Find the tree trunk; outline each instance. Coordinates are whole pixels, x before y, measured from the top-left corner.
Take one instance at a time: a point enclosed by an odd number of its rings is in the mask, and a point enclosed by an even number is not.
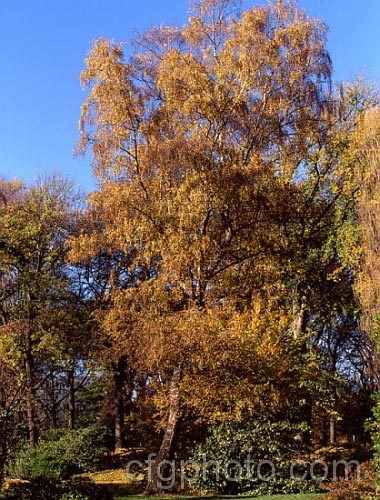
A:
[[[124,391],[125,385],[125,375],[126,361],[124,357],[121,357],[118,362],[115,368],[114,377],[114,383],[115,391],[114,395],[115,399],[115,448],[122,448],[124,443],[123,440],[123,433],[125,413]]]
[[[51,418],[53,430],[58,428],[58,405],[56,400],[55,387],[55,381],[53,371],[50,376],[51,380]]]
[[[302,333],[304,333],[307,323],[306,306],[305,302],[304,297],[295,297],[293,300],[293,319],[292,328],[293,336],[295,340],[299,338]]]
[[[5,473],[5,467],[7,454],[6,450],[2,450],[1,452],[0,463],[0,489],[2,489],[4,483]]]
[[[1,428],[0,447],[0,488],[1,492],[4,483],[5,473],[5,468],[9,454],[9,445],[11,441],[14,428],[10,428],[11,425],[9,421],[9,413],[2,404],[1,409],[4,412],[5,416],[2,422]]]
[[[320,446],[324,443],[325,439],[324,430],[324,423],[325,417],[324,412],[317,404],[314,398],[311,396],[310,409],[311,417],[310,421],[311,435],[311,441],[314,447]]]
[[[75,380],[74,367],[71,367],[67,373],[68,381],[69,394],[68,397],[68,409],[69,413],[68,417],[69,421],[69,429],[71,430],[75,429],[75,419],[76,415],[75,408]]]
[[[330,416],[329,421],[329,444],[331,445],[335,445],[336,443],[336,422],[334,417],[332,416]]]
[[[38,432],[36,423],[35,406],[35,396],[34,373],[34,362],[32,350],[32,340],[30,331],[28,331],[26,335],[25,369],[26,381],[26,405],[27,423],[29,443],[33,447],[37,446],[38,438]]]
[[[172,378],[170,383],[169,402],[169,412],[167,421],[162,442],[158,453],[150,467],[148,473],[148,479],[144,493],[144,495],[150,495],[159,492],[161,483],[159,477],[160,467],[163,461],[168,459],[171,449],[176,425],[179,419],[180,407],[179,385],[180,377],[180,367],[176,367],[173,372]]]

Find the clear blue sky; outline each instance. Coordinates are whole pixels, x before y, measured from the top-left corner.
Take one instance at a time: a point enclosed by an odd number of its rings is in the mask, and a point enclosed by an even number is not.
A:
[[[84,97],[78,81],[84,59],[92,40],[103,36],[120,41],[127,40],[137,31],[142,32],[153,24],[172,23],[180,25],[185,22],[188,9],[188,0],[0,0],[0,176],[22,177],[32,181],[38,175],[58,171],[73,178],[86,192],[94,187],[89,159],[73,159],[73,152],[78,136],[77,128],[80,106]],[[328,46],[333,59],[335,80],[350,79],[359,74],[365,74],[374,79],[380,79],[380,0],[300,0],[300,5],[313,15],[319,15],[330,27]],[[244,6],[249,6],[257,2],[246,0]]]

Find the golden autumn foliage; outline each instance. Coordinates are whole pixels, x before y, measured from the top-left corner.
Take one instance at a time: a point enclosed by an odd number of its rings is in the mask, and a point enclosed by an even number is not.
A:
[[[163,292],[170,281],[171,295],[203,308],[208,298],[213,301],[224,296],[226,279],[233,292],[243,275],[271,275],[274,271],[269,255],[279,250],[281,243],[278,227],[283,213],[288,211],[291,218],[298,194],[295,186],[311,144],[322,134],[331,113],[329,86],[330,62],[324,47],[325,28],[320,22],[309,18],[291,4],[282,2],[244,12],[241,17],[233,17],[226,2],[200,2],[184,29],[156,28],[142,37],[135,55],[128,63],[124,63],[122,47],[103,40],[96,43],[89,54],[81,81],[91,89],[82,110],[80,149],[92,148],[100,189],[89,198],[94,217],[103,220],[101,235],[91,233],[78,244],[79,255],[96,247],[100,239],[103,246],[136,253],[135,270],[158,267],[157,277],[144,288]]]
[[[370,328],[375,325],[374,333],[377,333],[378,316],[380,312],[380,265],[379,260],[380,238],[380,120],[380,111],[378,107],[366,113],[358,133],[359,137],[358,141],[361,149],[361,160],[358,174],[361,185],[360,208],[359,214],[361,223],[362,249],[361,267],[357,282],[357,289],[364,313],[364,325]]]
[[[237,14],[231,1],[195,2],[190,22],[182,28],[162,27],[153,29],[138,40],[137,48],[128,62],[124,62],[123,47],[103,39],[93,45],[80,80],[90,90],[82,109],[80,150],[92,149],[100,189],[89,197],[94,229],[85,231],[74,252],[79,257],[96,253],[101,247],[135,256],[129,270],[136,286],[125,289],[117,307],[127,306],[126,316],[136,307],[155,315],[197,307],[213,309],[227,303],[249,308],[256,294],[281,295],[284,271],[293,276],[295,293],[300,296],[299,283],[305,283],[315,270],[294,266],[294,262],[305,263],[312,245],[321,245],[326,236],[326,219],[332,224],[332,207],[342,194],[342,166],[333,148],[344,147],[344,127],[335,127],[339,107],[330,87],[331,64],[325,48],[325,26],[318,20],[309,18],[291,2],[276,2]],[[344,165],[351,167],[349,157]]]
[[[224,0],[195,1],[188,23],[181,28],[166,26],[154,28],[137,39],[130,58],[125,61],[124,46],[101,38],[90,50],[80,82],[89,90],[81,111],[79,152],[92,151],[99,189],[88,197],[88,225],[79,239],[72,242],[72,257],[78,260],[94,256],[100,251],[121,252],[129,258],[128,280],[111,283],[102,325],[110,338],[125,352],[138,369],[150,374],[159,409],[170,412],[164,442],[169,449],[179,408],[191,407],[200,418],[211,422],[254,414],[266,398],[280,405],[281,396],[274,379],[285,381],[287,369],[281,341],[292,329],[295,344],[306,334],[306,324],[324,300],[321,281],[337,295],[347,279],[336,250],[353,207],[356,186],[353,171],[356,155],[349,142],[363,107],[358,104],[359,89],[347,86],[339,96],[331,87],[331,62],[325,47],[326,28],[318,19],[310,18],[291,1],[277,1],[239,13],[234,3]]]
[[[34,475],[32,462],[41,465],[41,478],[56,473],[63,478],[85,467],[109,466],[113,449],[112,462],[159,451],[149,467],[146,495],[164,487],[158,473],[169,458],[198,460],[202,449],[212,452],[220,445],[219,458],[240,457],[243,451],[278,465],[279,480],[265,485],[243,478],[231,486],[209,476],[211,492],[261,494],[310,488],[312,481],[290,483],[285,471],[296,460],[319,456],[330,444],[338,454],[347,446],[368,449],[367,422],[378,380],[377,354],[370,334],[380,339],[380,173],[380,101],[377,91],[363,80],[337,85],[332,84],[332,63],[326,48],[327,26],[298,8],[297,0],[268,0],[266,4],[242,10],[240,0],[193,0],[185,26],[158,26],[124,44],[101,38],[93,43],[80,78],[85,94],[79,125],[78,154],[90,153],[98,188],[88,195],[85,208],[69,182],[57,176],[34,182],[0,180],[0,484],[6,463],[12,474]],[[71,462],[65,453],[76,455],[78,442],[89,464]],[[18,444],[28,437],[30,450]]]

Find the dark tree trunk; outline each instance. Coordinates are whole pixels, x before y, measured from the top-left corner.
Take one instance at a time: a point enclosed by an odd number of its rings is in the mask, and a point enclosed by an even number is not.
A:
[[[69,429],[71,430],[75,429],[75,421],[76,417],[75,404],[75,379],[74,366],[67,372],[69,393],[68,396],[68,411]]]
[[[169,412],[162,442],[158,453],[148,472],[148,479],[144,493],[144,495],[150,495],[159,492],[160,488],[159,473],[160,466],[163,461],[168,459],[170,453],[176,426],[179,418],[180,410],[180,397],[179,392],[180,368],[176,367],[173,372],[172,378],[170,383],[169,402]]]
[[[0,489],[1,491],[4,483],[5,473],[5,468],[7,460],[9,453],[9,443],[11,440],[12,429],[11,431],[8,420],[9,416],[9,412],[5,410],[5,422],[3,421],[1,428],[1,432],[2,436],[0,438]],[[4,411],[4,406],[0,409]]]
[[[38,432],[36,423],[35,404],[35,395],[34,372],[34,360],[32,350],[32,340],[30,331],[28,331],[26,337],[25,367],[26,383],[26,405],[27,423],[29,443],[33,447],[37,446],[38,438]]]
[[[4,483],[5,473],[5,466],[7,454],[8,453],[4,450],[1,451],[0,464],[0,489],[2,489]]]
[[[325,442],[324,424],[325,416],[323,411],[317,404],[312,396],[310,405],[311,409],[311,420],[310,424],[311,430],[311,441],[314,446],[320,446]]]
[[[53,430],[58,428],[58,405],[56,400],[55,387],[55,383],[54,376],[52,373],[51,378],[51,384],[52,382],[51,393],[52,402],[51,405],[51,418]]]
[[[122,448],[124,444],[123,435],[124,424],[125,414],[125,409],[124,392],[126,380],[126,359],[122,356],[118,361],[118,362],[114,369],[114,386],[115,390],[114,394],[115,410],[115,448]]]

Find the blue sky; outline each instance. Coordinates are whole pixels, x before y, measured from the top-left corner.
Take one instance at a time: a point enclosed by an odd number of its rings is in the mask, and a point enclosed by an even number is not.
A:
[[[0,176],[22,177],[32,181],[39,175],[58,171],[72,178],[87,192],[94,187],[89,158],[73,159],[73,152],[78,136],[77,124],[84,94],[79,85],[79,75],[92,40],[103,36],[120,41],[125,40],[155,24],[170,23],[180,25],[185,22],[188,10],[188,0],[49,0],[0,0]],[[306,9],[310,14],[320,16],[330,27],[328,46],[334,62],[334,80],[351,79],[360,74],[380,81],[380,0],[300,0],[300,6]],[[248,7],[258,2],[245,0],[243,6]]]

